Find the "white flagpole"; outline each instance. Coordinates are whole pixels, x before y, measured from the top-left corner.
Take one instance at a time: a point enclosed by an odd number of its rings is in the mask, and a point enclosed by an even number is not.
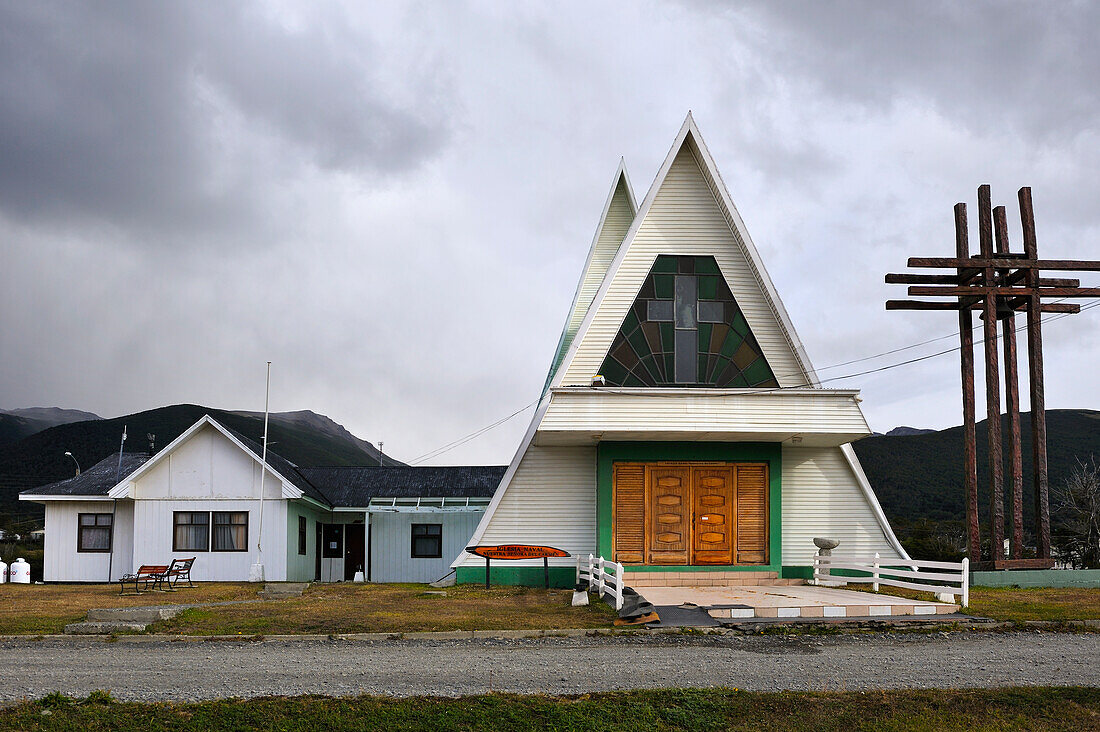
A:
[[[261,471],[260,482],[259,513],[256,548],[257,552],[256,561],[249,570],[249,581],[254,582],[264,581],[264,569],[262,551],[263,510],[264,496],[264,485],[267,466],[266,461],[268,438],[270,383],[271,361],[268,361],[265,394],[264,428],[262,439]]]

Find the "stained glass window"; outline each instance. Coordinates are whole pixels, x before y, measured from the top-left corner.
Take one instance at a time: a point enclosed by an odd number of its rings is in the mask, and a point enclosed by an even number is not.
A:
[[[707,386],[733,388],[742,387],[777,387],[778,383],[713,257],[675,256],[663,255],[658,257],[623,322],[600,371],[609,386]]]

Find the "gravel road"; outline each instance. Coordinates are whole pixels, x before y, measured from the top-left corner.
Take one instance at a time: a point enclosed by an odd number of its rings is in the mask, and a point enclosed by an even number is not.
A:
[[[672,636],[436,641],[352,641],[178,642],[107,643],[100,639],[0,640],[0,654],[5,668],[0,701],[36,698],[55,690],[81,697],[96,689],[109,689],[116,697],[129,700],[181,700],[299,694],[354,695],[360,694],[457,696],[491,691],[552,694],[639,688],[731,686],[751,690],[850,690],[884,688],[988,687],[1031,684],[1100,686],[1100,634],[955,632],[928,635],[888,634],[815,637],[727,636]]]

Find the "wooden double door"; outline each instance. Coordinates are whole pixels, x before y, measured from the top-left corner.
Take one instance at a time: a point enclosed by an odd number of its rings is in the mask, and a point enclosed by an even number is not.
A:
[[[686,565],[750,565],[767,563],[768,517],[768,467],[766,463],[615,463],[613,467],[613,560],[623,563]]]

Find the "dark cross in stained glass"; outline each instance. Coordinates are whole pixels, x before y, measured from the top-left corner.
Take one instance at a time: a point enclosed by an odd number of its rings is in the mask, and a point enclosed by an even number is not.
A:
[[[774,387],[778,384],[713,257],[658,256],[600,369],[608,384],[622,386],[673,386]]]

